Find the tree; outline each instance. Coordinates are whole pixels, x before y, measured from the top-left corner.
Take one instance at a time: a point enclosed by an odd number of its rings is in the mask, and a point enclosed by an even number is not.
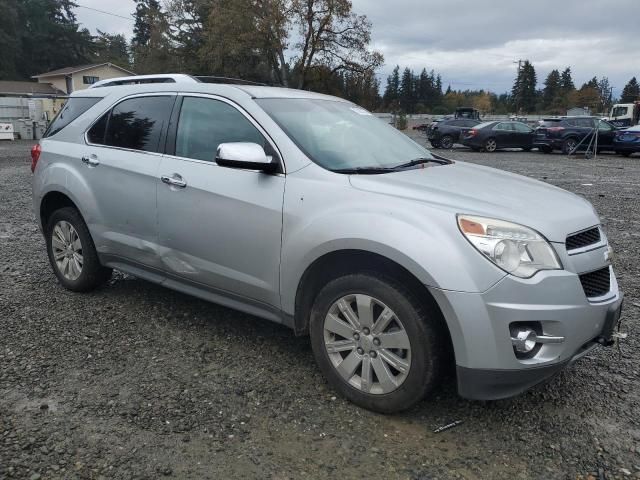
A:
[[[537,94],[536,89],[537,79],[534,67],[528,60],[525,60],[517,75],[512,91],[512,94],[514,106],[517,111],[531,112],[535,111]]]
[[[557,104],[561,93],[560,74],[558,70],[554,68],[548,75],[545,80],[542,96],[543,104],[544,109],[550,111],[557,110]],[[559,113],[554,111],[553,113]]]
[[[621,103],[630,103],[635,101],[640,100],[640,86],[636,78],[637,77],[632,77],[623,89],[620,100]]]
[[[404,69],[401,79],[399,90],[399,103],[403,112],[412,114],[414,105],[414,74],[408,67]]]
[[[134,32],[131,45],[134,67],[137,73],[157,73],[179,69],[172,47],[167,13],[161,7],[157,0],[136,0],[136,6]]]
[[[612,104],[612,89],[609,81],[607,77],[603,76],[598,83],[598,89],[601,103],[600,106],[599,111],[604,113],[608,112]]]
[[[399,98],[400,81],[399,66],[397,65],[393,70],[391,75],[387,77],[387,83],[383,97],[384,104],[387,108],[391,107],[393,109],[397,108],[397,102]]]
[[[592,110],[597,110],[601,104],[600,93],[598,86],[598,81],[596,77],[594,77],[583,85],[573,96],[573,103],[578,106],[582,106],[587,107]]]
[[[560,87],[562,91],[563,91],[565,95],[569,93],[574,90],[575,90],[575,86],[573,81],[570,67],[567,67],[562,73],[560,79]]]
[[[110,34],[97,30],[98,35],[92,38],[95,48],[95,54],[94,61],[100,63],[109,62],[126,68],[130,66],[129,47],[126,38],[120,34]]]
[[[36,74],[63,67],[73,66],[90,62],[94,52],[91,36],[88,30],[79,28],[73,10],[77,5],[70,0],[3,0],[0,34],[0,75],[4,78],[29,78]]]
[[[305,88],[308,74],[313,69],[325,65],[334,73],[341,71],[353,72],[362,74],[373,70],[382,64],[383,58],[381,54],[369,49],[371,25],[366,16],[353,14],[351,0],[292,0],[291,7],[292,18],[298,29],[299,41],[294,46],[296,53],[293,62],[297,88]]]

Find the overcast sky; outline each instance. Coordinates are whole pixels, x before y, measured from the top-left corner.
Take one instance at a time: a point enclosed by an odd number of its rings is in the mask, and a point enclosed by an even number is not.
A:
[[[483,88],[500,93],[511,89],[517,66],[512,62],[528,58],[535,66],[540,87],[550,69],[571,66],[575,82],[578,87],[593,76],[608,76],[614,88],[614,96],[619,95],[625,83],[633,76],[640,77],[640,51],[638,43],[640,0],[353,0],[354,12],[367,15],[373,24],[372,46],[384,54],[385,64],[379,73],[384,86],[386,77],[397,63],[418,71],[425,67],[441,73],[445,87],[450,84],[454,89]],[[134,10],[134,0],[76,0],[79,5],[109,11],[108,15],[82,8],[76,9],[78,20],[91,31],[100,30],[131,36],[133,22],[129,20]]]

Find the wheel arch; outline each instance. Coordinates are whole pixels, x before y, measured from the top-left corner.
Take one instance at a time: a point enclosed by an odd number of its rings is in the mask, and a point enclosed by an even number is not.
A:
[[[295,297],[294,324],[294,330],[297,335],[304,335],[308,333],[309,323],[309,312],[317,295],[323,286],[331,280],[350,273],[359,272],[370,272],[390,278],[409,289],[419,301],[438,314],[438,322],[447,336],[450,347],[452,343],[450,331],[442,311],[429,290],[422,281],[409,270],[395,261],[381,254],[359,249],[341,249],[326,253],[315,260],[306,268],[298,284]]]
[[[69,195],[58,190],[51,190],[44,195],[40,203],[39,211],[40,221],[44,231],[50,217],[56,210],[66,207],[72,207],[79,211],[80,211],[75,202],[71,199]]]

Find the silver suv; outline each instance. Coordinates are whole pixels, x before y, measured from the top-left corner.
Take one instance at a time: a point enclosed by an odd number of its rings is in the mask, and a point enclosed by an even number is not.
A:
[[[60,283],[71,291],[86,292],[102,285],[116,268],[140,278],[291,327],[297,335],[309,334],[316,362],[334,389],[360,406],[384,413],[408,408],[438,386],[442,373],[455,364],[459,395],[473,399],[496,399],[515,395],[544,380],[600,344],[610,345],[623,301],[611,265],[611,251],[595,210],[585,199],[544,183],[490,168],[439,158],[358,106],[341,99],[303,91],[257,86],[203,83],[187,76],[168,76],[159,83],[105,85],[73,93],[41,142],[32,149],[33,207],[42,228],[51,265]]]

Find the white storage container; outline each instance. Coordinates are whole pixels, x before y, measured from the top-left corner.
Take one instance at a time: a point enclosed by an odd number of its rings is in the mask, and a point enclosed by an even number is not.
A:
[[[14,129],[13,124],[9,123],[0,123],[0,140],[14,140]]]

